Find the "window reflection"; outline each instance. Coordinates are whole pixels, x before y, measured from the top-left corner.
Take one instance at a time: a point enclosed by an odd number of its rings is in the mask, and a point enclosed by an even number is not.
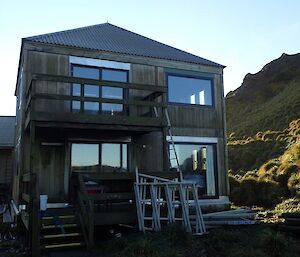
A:
[[[110,69],[94,68],[79,66],[73,66],[73,76],[77,77],[94,79],[101,80],[113,81],[122,82],[127,82],[127,71],[115,70]],[[83,96],[88,97],[114,99],[122,100],[124,97],[123,88],[114,87],[108,86],[110,85],[105,86],[89,85],[84,85]],[[99,113],[99,111],[103,111],[103,114],[115,115],[116,114],[118,115],[123,114],[124,107],[123,104],[105,103],[100,104],[99,102],[85,101],[83,104],[84,111],[87,113]],[[73,84],[72,91],[72,96],[81,96],[81,84]],[[72,111],[79,112],[81,107],[80,102],[76,101],[72,101]]]
[[[99,87],[95,85],[84,85],[84,96],[87,97],[99,97]],[[85,112],[93,113],[98,113],[99,109],[99,103],[97,102],[84,102],[84,108]]]
[[[183,173],[185,179],[195,181],[199,189],[201,195],[212,196],[216,195],[215,184],[215,171],[214,158],[215,154],[213,145],[191,144],[181,144],[177,143],[179,144],[175,144],[175,148],[179,163],[179,168]],[[174,151],[170,150],[171,168],[178,168],[176,159]],[[172,149],[172,146],[169,147]]]
[[[119,82],[127,82],[127,72],[125,71],[111,70],[107,69],[103,69],[102,72],[102,80],[114,81]]]
[[[76,77],[84,78],[95,79],[99,80],[99,69],[95,68],[84,67],[78,66],[73,66],[73,76]]]
[[[185,77],[168,75],[168,92],[169,102],[188,104],[197,105],[202,105],[211,106],[213,102],[212,99],[212,81],[208,79],[204,79]]]
[[[108,171],[111,169],[119,168],[120,166],[120,154],[116,154],[116,153],[120,153],[120,144],[102,144],[102,151],[101,155],[102,161],[102,169]]]
[[[71,149],[71,164],[73,172],[96,172],[100,170],[104,172],[127,171],[128,166],[127,161],[127,144],[117,143],[86,144],[82,143],[73,143]],[[99,156],[99,151],[101,153]]]
[[[71,153],[71,161],[72,171],[77,172],[89,171],[90,172],[96,172],[98,168],[99,162],[99,145],[97,144],[72,144]]]

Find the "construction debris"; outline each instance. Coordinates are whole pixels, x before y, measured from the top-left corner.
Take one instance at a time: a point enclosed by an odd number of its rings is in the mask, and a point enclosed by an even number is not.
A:
[[[255,213],[248,209],[239,208],[239,209],[225,211],[209,213],[203,214],[203,217],[205,225],[209,228],[222,225],[252,225],[257,223],[255,219]]]

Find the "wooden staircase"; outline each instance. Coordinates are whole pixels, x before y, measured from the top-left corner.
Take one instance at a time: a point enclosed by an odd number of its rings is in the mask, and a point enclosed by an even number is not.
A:
[[[41,217],[40,238],[40,242],[41,250],[44,251],[56,250],[77,248],[78,247],[82,247],[85,245],[81,229],[75,210],[69,207],[68,208],[48,209],[43,217]]]

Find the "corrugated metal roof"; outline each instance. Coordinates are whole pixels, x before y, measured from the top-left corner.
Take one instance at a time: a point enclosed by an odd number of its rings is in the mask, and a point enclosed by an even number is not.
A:
[[[0,148],[7,147],[12,147],[14,146],[15,128],[15,121],[16,117],[14,116],[0,116]]]
[[[102,24],[96,25],[75,29],[52,33],[25,38],[25,40],[50,44],[76,47],[97,50],[113,52],[139,56],[157,58],[199,64],[218,67],[226,67],[219,64],[181,50],[161,43],[151,39],[108,23],[104,23]]]

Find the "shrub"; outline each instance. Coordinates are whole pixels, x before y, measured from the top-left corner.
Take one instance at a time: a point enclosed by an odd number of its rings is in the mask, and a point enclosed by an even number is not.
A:
[[[264,231],[266,232],[262,234],[261,239],[262,248],[263,248],[268,256],[275,257],[282,257],[287,249],[288,247],[288,243],[284,235],[283,234],[279,232],[275,232],[271,230]]]
[[[300,173],[295,173],[291,175],[291,176],[288,180],[288,187],[290,191],[292,196],[296,196],[300,197]]]
[[[244,205],[249,205],[247,206],[256,205],[265,207],[269,207],[279,202],[280,198],[282,194],[282,190],[279,185],[279,184],[273,181],[269,180],[262,180],[256,177],[250,177],[237,179],[236,177],[234,178],[230,178],[231,187],[231,191],[230,198],[235,204]]]
[[[189,241],[191,236],[189,233],[187,233],[183,226],[175,223],[169,225],[163,229],[162,233],[165,238],[166,239],[173,245],[184,245],[188,244]]]
[[[300,212],[300,199],[298,198],[289,198],[291,199],[287,199],[277,205],[276,206],[274,210],[276,210],[274,211],[280,215],[283,213],[288,212]]]
[[[131,257],[158,257],[160,256],[158,252],[152,242],[149,238],[144,237],[142,239],[135,241],[127,246],[124,250],[117,253],[116,256],[117,257],[124,257],[122,256]]]

